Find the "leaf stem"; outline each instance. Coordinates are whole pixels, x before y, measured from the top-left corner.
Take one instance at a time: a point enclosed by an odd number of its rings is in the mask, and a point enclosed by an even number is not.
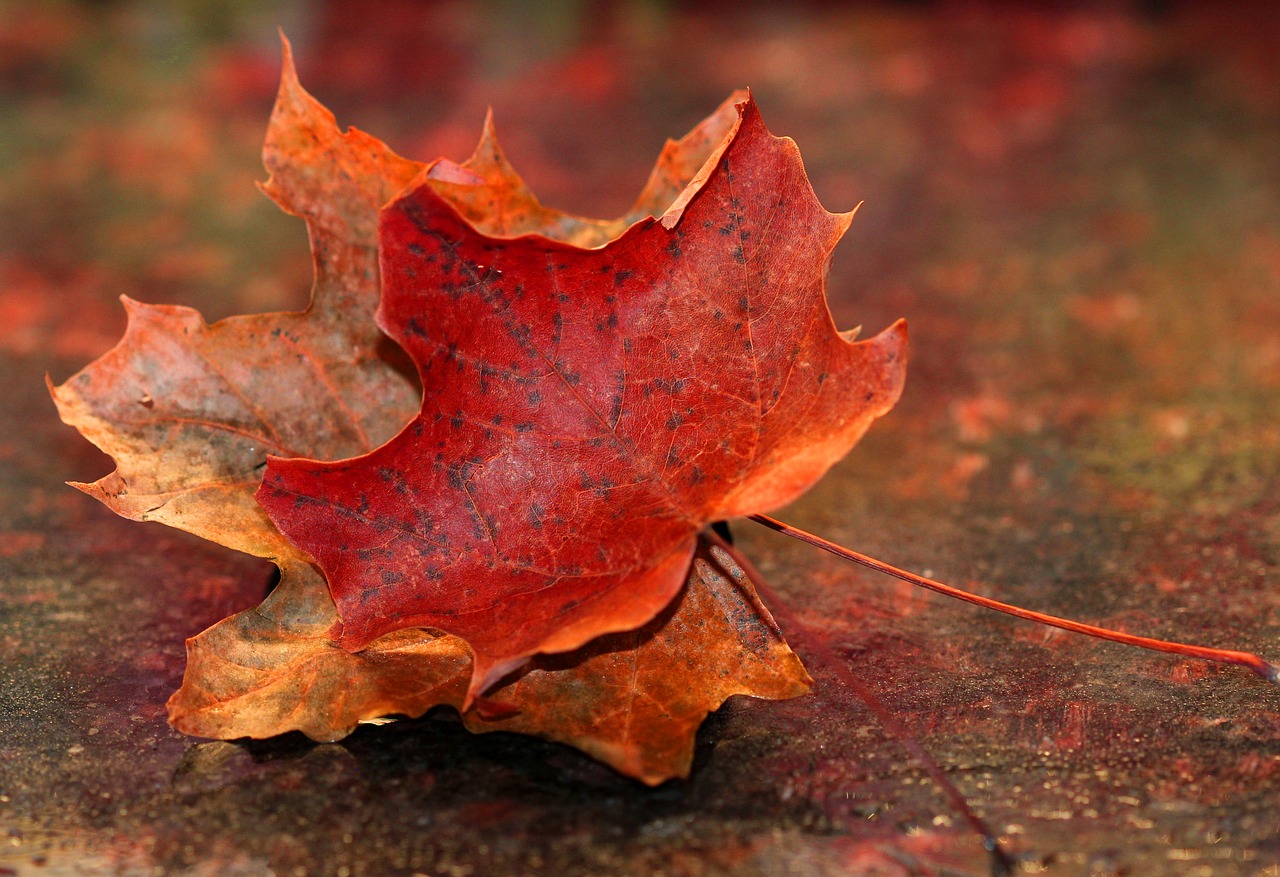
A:
[[[841,683],[868,707],[880,723],[916,760],[973,830],[982,838],[983,846],[991,857],[991,874],[995,877],[1005,877],[1013,873],[1013,863],[1001,845],[997,836],[972,809],[963,795],[950,780],[935,759],[879,699],[811,628],[799,619],[786,603],[767,583],[751,561],[720,535],[718,530],[708,528],[702,534],[735,562],[745,574],[771,612],[783,621],[792,639],[801,642],[816,655],[819,662],[837,676]],[[736,577],[727,570],[722,570],[731,581]],[[710,556],[719,565],[713,551]]]
[[[932,591],[1013,616],[1081,634],[1150,650],[1176,654],[1215,663],[1237,665],[1247,668],[1280,687],[1280,666],[1251,653],[1185,644],[1129,634],[1033,611],[968,592],[898,568],[884,562],[828,541],[805,531],[767,516],[758,514],[749,516],[751,520],[776,531],[871,569]]]

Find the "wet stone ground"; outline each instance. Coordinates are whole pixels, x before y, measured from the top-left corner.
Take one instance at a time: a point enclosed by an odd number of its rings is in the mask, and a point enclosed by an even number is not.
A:
[[[704,725],[692,778],[648,790],[563,747],[503,734],[473,737],[448,715],[362,728],[340,744],[316,745],[299,736],[236,744],[183,738],[167,726],[163,704],[182,676],[184,638],[262,597],[268,566],[159,526],[120,520],[62,482],[98,478],[111,464],[57,419],[42,378],[64,379],[115,342],[124,326],[117,295],[197,306],[208,316],[301,306],[311,275],[304,231],[252,188],[278,69],[277,23],[293,35],[303,79],[338,115],[417,157],[465,157],[491,104],[510,157],[548,204],[595,215],[620,214],[639,188],[664,137],[684,131],[735,87],[750,85],[771,129],[798,140],[819,196],[831,210],[865,202],[833,265],[829,293],[837,324],[876,330],[902,315],[912,323],[912,362],[903,401],[818,487],[778,517],[886,560],[1004,600],[1129,631],[1280,656],[1280,33],[1269,4],[1092,4],[1074,11],[906,4],[877,7],[616,4],[589,16],[571,4],[384,5],[373,13],[354,3],[144,6],[13,2],[0,10],[0,875],[768,875],[986,875],[981,843],[895,737],[815,659],[816,693],[788,703],[733,701]],[[735,534],[792,608],[924,746],[1029,875],[1277,875],[1280,862],[1280,693],[1249,673],[1105,644],[952,604],[741,522]]]

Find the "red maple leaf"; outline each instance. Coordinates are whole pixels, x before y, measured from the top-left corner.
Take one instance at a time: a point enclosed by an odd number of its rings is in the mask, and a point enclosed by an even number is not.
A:
[[[397,437],[363,457],[335,462],[271,458],[258,498],[279,529],[324,569],[341,618],[340,643],[353,651],[394,630],[428,626],[465,639],[475,655],[467,703],[534,654],[572,650],[598,636],[641,626],[669,603],[687,576],[697,533],[712,521],[773,509],[795,498],[837,461],[900,395],[906,358],[905,323],[860,343],[834,329],[822,288],[830,255],[852,216],[825,212],[810,188],[794,143],[770,135],[749,98],[739,104],[737,124],[663,216],[641,220],[604,245],[588,250],[535,235],[494,239],[475,229],[423,178],[383,211],[380,230],[383,295],[378,322],[415,360],[425,390],[422,411]]]

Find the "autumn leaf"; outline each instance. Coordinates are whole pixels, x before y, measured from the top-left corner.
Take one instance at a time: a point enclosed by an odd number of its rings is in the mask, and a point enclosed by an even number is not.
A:
[[[425,166],[396,156],[385,145],[357,130],[339,131],[331,114],[300,87],[286,42],[284,71],[263,154],[272,178],[262,187],[284,209],[307,220],[317,268],[313,301],[307,312],[231,318],[210,326],[193,309],[126,303],[130,327],[117,347],[52,393],[63,417],[117,459],[117,471],[84,489],[127,518],[161,521],[238,549],[274,559],[282,567],[282,582],[262,605],[231,617],[188,641],[188,671],[169,705],[171,723],[186,733],[220,738],[263,737],[297,729],[318,740],[339,739],[361,721],[394,713],[416,715],[439,704],[461,705],[470,673],[470,652],[460,640],[410,628],[386,635],[356,654],[338,648],[328,635],[338,617],[322,576],[251,500],[268,453],[334,457],[360,452],[410,419],[417,387],[394,367],[371,316],[378,293],[375,232],[378,207]],[[695,570],[682,604],[701,608],[679,612],[663,631],[631,632],[630,685],[608,673],[609,655],[599,646],[558,660],[576,662],[573,670],[530,669],[520,682],[522,713],[496,720],[471,712],[464,717],[473,730],[516,730],[570,743],[649,783],[687,773],[694,732],[704,715],[733,693],[786,698],[807,688],[807,677],[745,585],[749,609],[727,617],[728,599]],[[686,137],[667,144],[641,199],[626,217],[610,222],[579,219],[541,207],[503,156],[489,120],[475,154],[463,165],[435,164],[432,185],[488,233],[527,229],[580,241],[603,240],[639,215],[661,211],[661,200],[687,183],[727,127],[726,105]],[[692,616],[700,629],[719,630],[725,660],[687,669],[680,696],[664,703],[661,675],[678,657],[668,636]],[[586,702],[599,717],[624,712],[636,720],[619,725],[581,720]],[[754,647],[776,637],[765,653]]]
[[[349,734],[359,722],[391,714],[420,715],[436,705],[460,704],[470,669],[471,655],[460,640],[411,628],[387,635],[360,652],[350,653],[334,644],[328,633],[338,618],[323,577],[310,565],[283,580],[261,605],[230,616],[187,642],[187,665],[182,686],[169,700],[170,723],[185,734],[222,739],[265,738],[297,730],[318,741],[335,741]]]
[[[702,543],[685,588],[660,615],[640,629],[598,638],[576,652],[539,658],[491,692],[494,699],[512,707],[508,714],[492,719],[470,710],[463,719],[472,732],[514,731],[572,745],[627,775],[653,785],[689,773],[696,730],[707,714],[734,693],[777,699],[804,694],[811,682],[746,578],[723,553]],[[185,733],[214,738],[269,737],[296,729],[321,742],[346,737],[360,721],[393,714],[419,716],[437,705],[461,708],[471,673],[469,648],[459,639],[412,628],[393,632],[354,654],[337,647],[327,635],[337,616],[322,578],[296,576],[291,590],[277,589],[261,607],[234,615],[189,642],[187,682],[170,700],[171,722]]]
[[[285,68],[262,155],[271,177],[261,188],[285,210],[306,220],[312,243],[316,281],[307,311],[232,317],[209,326],[194,309],[124,301],[129,318],[126,334],[115,348],[51,392],[62,418],[117,461],[116,471],[94,483],[75,485],[128,519],[162,522],[236,549],[299,568],[306,560],[273,526],[254,499],[267,454],[332,458],[370,451],[404,425],[419,403],[417,383],[388,362],[388,342],[372,321],[379,296],[376,229],[378,209],[419,173],[423,165],[400,158],[378,141],[358,131],[340,132],[331,114],[300,88],[286,44]]]
[[[623,773],[653,784],[674,776],[688,776],[697,728],[709,712],[735,693],[770,699],[786,699],[805,693],[812,682],[745,575],[727,555],[700,539],[687,584],[659,615],[637,630],[602,636],[573,652],[535,657],[512,682],[502,681],[492,694],[493,698],[520,706],[519,713],[490,721],[468,712],[465,723],[472,731],[513,730],[571,744]]]
[[[642,626],[669,604],[688,574],[698,532],[713,521],[777,508],[819,479],[896,400],[902,387],[906,337],[904,323],[862,343],[834,330],[822,287],[830,255],[852,217],[825,212],[811,190],[794,143],[769,135],[749,97],[738,105],[738,121],[662,218],[641,220],[601,247],[585,249],[533,235],[501,240],[479,232],[430,185],[430,172],[383,211],[380,229],[383,293],[378,322],[416,362],[424,388],[424,408],[406,429],[369,455],[335,462],[271,458],[258,497],[278,527],[324,569],[341,618],[341,645],[354,651],[395,630],[424,626],[464,638],[475,656],[466,704],[535,654],[571,651],[597,637]]]
[[[486,116],[482,137],[472,156],[462,166],[441,158],[430,167],[427,178],[432,188],[453,206],[474,228],[489,236],[504,237],[535,234],[584,248],[597,247],[612,241],[637,221],[663,214],[703,167],[707,159],[733,129],[738,118],[737,104],[748,97],[745,92],[735,92],[713,113],[682,138],[665,144],[637,202],[619,218],[606,221],[579,217],[544,207],[511,166],[498,142],[491,113]]]

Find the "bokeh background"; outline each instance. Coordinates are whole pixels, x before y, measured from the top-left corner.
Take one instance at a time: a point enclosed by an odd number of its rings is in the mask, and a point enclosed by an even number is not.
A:
[[[0,874],[254,875],[892,875],[989,873],[980,844],[894,737],[819,664],[817,693],[787,704],[732,702],[706,725],[693,778],[648,791],[563,748],[498,734],[474,739],[444,718],[364,728],[343,744],[316,746],[299,737],[243,745],[184,739],[166,727],[163,705],[182,673],[182,639],[261,597],[263,564],[160,527],[123,522],[61,483],[102,476],[111,464],[56,419],[42,377],[61,381],[116,342],[125,324],[118,296],[194,306],[208,317],[303,306],[311,279],[305,229],[259,194],[259,149],[279,73],[278,27],[293,40],[303,83],[339,116],[414,158],[467,157],[489,106],[510,159],[549,206],[606,217],[629,207],[665,137],[681,135],[736,87],[751,86],[769,127],[798,141],[819,198],[833,211],[863,205],[831,268],[829,299],[838,324],[877,330],[902,315],[912,323],[912,362],[903,401],[821,485],[780,517],[853,547],[1002,599],[1127,630],[1280,656],[1280,23],[1274,3],[1038,3],[322,2],[7,2],[0,12]],[[1280,875],[1280,693],[1246,673],[1104,645],[950,604],[741,524],[737,536],[793,607],[912,731],[1016,856],[1022,874]]]

